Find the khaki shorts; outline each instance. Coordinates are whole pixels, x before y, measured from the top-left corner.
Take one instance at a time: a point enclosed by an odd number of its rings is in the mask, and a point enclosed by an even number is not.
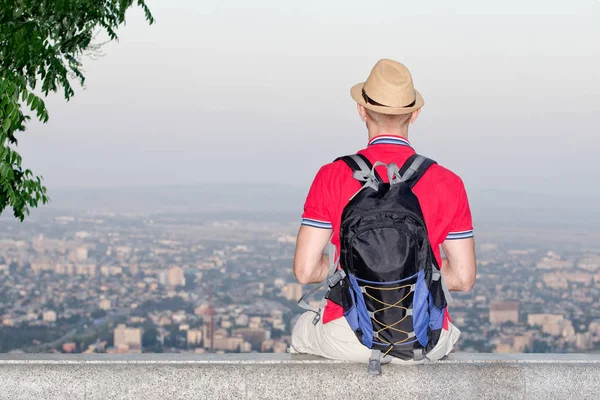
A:
[[[368,363],[372,350],[361,344],[344,317],[323,324],[321,319],[317,324],[313,324],[315,313],[309,311],[301,315],[297,321],[292,332],[290,353],[303,353],[316,355],[326,358],[361,363]],[[437,344],[427,355],[427,359],[422,361],[404,360],[393,357],[385,357],[391,358],[391,362],[397,364],[419,364],[429,361],[436,361],[446,356],[451,352],[461,333],[459,329],[450,323],[448,330],[443,330]]]

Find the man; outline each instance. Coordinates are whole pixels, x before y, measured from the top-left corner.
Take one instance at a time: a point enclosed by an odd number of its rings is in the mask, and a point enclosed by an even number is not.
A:
[[[412,189],[420,205],[434,255],[441,270],[443,279],[449,290],[466,292],[472,288],[476,275],[476,265],[471,214],[463,182],[458,176],[441,166],[433,164]],[[415,152],[408,140],[409,125],[416,121],[424,104],[422,96],[414,88],[411,74],[405,66],[397,62],[384,59],[376,64],[366,82],[351,87],[351,95],[357,104],[358,113],[368,130],[368,146],[359,152],[373,164],[378,161],[387,164],[403,165]],[[336,248],[336,261],[340,254],[340,229],[343,211],[348,202],[361,187],[361,183],[354,179],[352,172],[344,162],[340,160],[323,166],[317,173],[306,200],[301,228],[298,233],[293,273],[301,284],[321,283],[328,277],[329,259],[324,250],[329,240]],[[328,299],[316,320],[313,312],[306,312],[298,320],[293,330],[290,352],[314,354],[327,358],[367,363],[372,352],[359,341],[344,317],[342,307]],[[444,309],[442,332],[436,346],[426,355],[429,360],[437,360],[449,354],[461,333],[451,322],[448,312]],[[377,171],[384,181],[388,181],[385,166],[378,166]],[[393,358],[392,362],[415,363],[420,361]],[[446,257],[441,259],[440,245]]]

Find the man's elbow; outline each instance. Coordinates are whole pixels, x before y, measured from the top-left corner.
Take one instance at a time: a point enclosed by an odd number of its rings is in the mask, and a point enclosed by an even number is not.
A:
[[[462,280],[459,285],[458,291],[463,292],[467,292],[471,291],[474,285],[475,281],[475,279],[471,279],[467,280]]]
[[[309,276],[305,273],[300,271],[296,271],[295,269],[295,276],[297,280],[300,284],[305,285],[309,284],[311,280]]]
[[[304,265],[295,262],[294,267],[294,273],[295,277],[299,283],[305,285],[311,283],[311,275],[309,269]]]
[[[476,279],[476,275],[474,272],[473,274],[469,274],[464,276],[461,276],[458,280],[458,286],[457,291],[466,292],[467,292],[471,291],[475,283]]]

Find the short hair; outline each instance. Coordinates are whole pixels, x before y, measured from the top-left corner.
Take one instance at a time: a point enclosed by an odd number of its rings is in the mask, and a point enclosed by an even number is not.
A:
[[[366,113],[373,122],[379,126],[399,125],[402,126],[407,125],[410,121],[412,113],[396,115],[378,113],[372,110],[366,109]]]

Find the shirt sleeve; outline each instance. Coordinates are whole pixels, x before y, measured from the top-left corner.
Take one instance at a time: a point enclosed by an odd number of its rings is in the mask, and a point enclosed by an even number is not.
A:
[[[468,239],[474,236],[472,217],[467,195],[463,181],[459,178],[457,182],[456,193],[456,199],[457,199],[455,212],[446,240]]]
[[[330,180],[328,179],[326,166],[324,166],[318,172],[311,186],[305,202],[304,209],[302,216],[302,224],[305,225],[325,229],[332,229],[331,217],[329,208],[330,200],[330,192],[329,188]]]

